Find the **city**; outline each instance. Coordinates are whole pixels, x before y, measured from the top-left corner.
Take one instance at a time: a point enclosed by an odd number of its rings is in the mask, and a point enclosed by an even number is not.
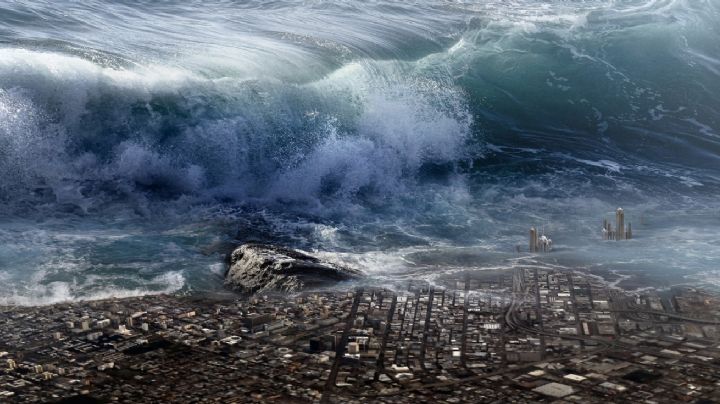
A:
[[[0,0],[0,404],[441,403],[720,404],[720,0],[637,0],[227,1]]]
[[[518,267],[508,273],[473,272],[458,276],[454,288],[438,288],[423,282],[410,282],[403,291],[359,287],[355,290],[256,295],[248,300],[195,298],[160,295],[34,307],[7,307],[0,309],[0,401],[15,402],[351,402],[407,402],[417,400],[455,403],[464,402],[712,402],[720,398],[720,297],[699,290],[677,287],[668,292],[631,293],[609,287],[601,279],[577,272]]]

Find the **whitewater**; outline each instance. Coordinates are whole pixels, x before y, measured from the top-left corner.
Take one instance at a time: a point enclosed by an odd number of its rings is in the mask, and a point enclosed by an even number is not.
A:
[[[632,280],[623,286],[720,285],[720,2],[716,0],[458,1],[391,2],[313,1],[124,1],[5,1],[0,4],[0,304],[47,304],[59,301],[157,293],[223,293],[224,254],[235,242],[252,241],[273,242],[307,250],[361,268],[369,274],[367,282],[400,287],[409,278],[442,284],[444,275],[469,270],[496,270],[522,265],[553,265]],[[601,242],[600,225],[622,205],[637,237],[625,243]],[[528,228],[534,224],[551,235],[557,249],[550,255],[524,253]]]

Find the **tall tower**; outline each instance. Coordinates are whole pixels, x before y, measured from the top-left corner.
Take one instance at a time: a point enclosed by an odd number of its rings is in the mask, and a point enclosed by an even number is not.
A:
[[[535,227],[531,227],[530,229],[529,236],[530,234],[529,248],[530,252],[537,252],[537,241],[538,243],[537,231]]]
[[[609,224],[607,219],[604,219],[603,221],[602,234],[604,240],[609,240],[611,237],[611,233],[610,224]]]
[[[616,238],[617,240],[621,240],[625,239],[625,233],[624,216],[624,212],[622,208],[618,208],[616,212]]]

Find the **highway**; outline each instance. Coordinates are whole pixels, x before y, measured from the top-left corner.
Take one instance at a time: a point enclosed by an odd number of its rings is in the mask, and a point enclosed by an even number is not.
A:
[[[612,310],[610,311],[620,313],[641,314],[645,314],[659,316],[663,316],[669,318],[681,320],[683,321],[709,325],[720,325],[720,320],[707,319],[685,316],[677,314],[660,311],[653,310],[633,309],[627,309],[623,310]]]
[[[329,401],[331,394],[335,387],[338,372],[345,353],[345,349],[354,321],[356,317],[360,301],[362,297],[364,290],[363,288],[358,288],[355,293],[350,313],[346,320],[344,330],[339,343],[336,347],[336,353],[329,377],[326,382],[322,397],[321,402],[325,403]]]

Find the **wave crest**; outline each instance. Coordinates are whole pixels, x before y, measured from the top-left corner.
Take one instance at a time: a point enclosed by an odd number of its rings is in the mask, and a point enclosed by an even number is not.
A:
[[[462,157],[461,147],[468,137],[472,123],[462,92],[450,85],[414,75],[410,64],[368,61],[349,65],[322,80],[305,84],[290,84],[268,78],[264,80],[225,77],[205,78],[181,70],[156,67],[108,68],[80,58],[50,53],[0,49],[0,88],[11,88],[0,93],[0,113],[8,117],[0,130],[4,153],[0,157],[0,164],[11,171],[23,170],[23,176],[0,176],[0,189],[45,189],[45,198],[73,194],[84,211],[109,199],[134,198],[138,195],[165,198],[201,194],[227,198],[257,198],[310,200],[351,199],[360,193],[397,191],[426,163],[453,163]]]

